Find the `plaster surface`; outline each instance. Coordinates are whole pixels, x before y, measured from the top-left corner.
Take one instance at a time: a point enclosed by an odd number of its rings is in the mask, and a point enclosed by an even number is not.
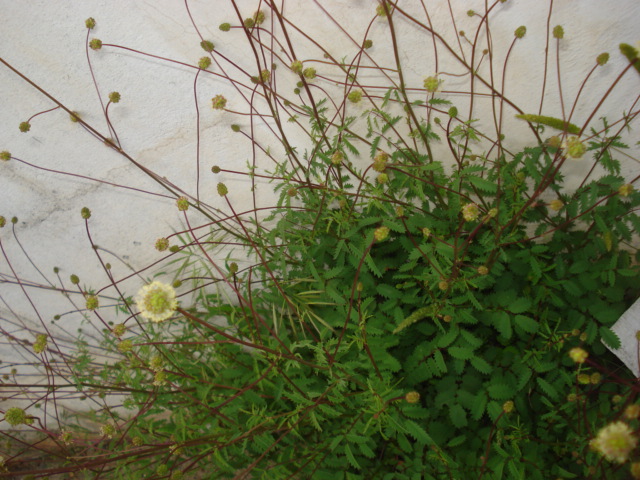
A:
[[[124,150],[133,160],[168,181],[174,191],[199,199],[217,216],[229,211],[214,191],[217,181],[227,181],[233,205],[250,210],[254,199],[247,183],[229,175],[211,175],[211,165],[240,170],[253,158],[250,141],[230,130],[231,123],[250,129],[249,118],[210,109],[211,96],[225,94],[232,110],[247,112],[247,89],[239,91],[218,75],[223,70],[249,84],[244,72],[253,72],[256,66],[239,29],[224,34],[217,27],[222,22],[240,23],[231,3],[223,0],[189,0],[192,24],[184,2],[129,0],[68,0],[19,2],[0,0],[3,29],[0,57],[49,94],[80,115],[102,135],[110,137],[101,103],[112,90],[121,92],[121,103],[110,106],[109,116]],[[110,275],[131,295],[156,272],[164,256],[153,248],[155,240],[183,227],[183,218],[175,207],[175,196],[113,149],[106,146],[59,110],[33,117],[29,133],[20,133],[17,125],[36,113],[56,107],[53,102],[13,71],[0,64],[0,150],[9,150],[15,158],[0,165],[0,215],[19,220],[0,231],[4,254],[0,261],[0,323],[15,338],[0,345],[0,355],[7,365],[33,362],[35,357],[14,346],[16,338],[32,341],[36,333],[50,327],[65,345],[81,336],[93,342],[108,321],[118,321],[114,312],[101,323],[91,317],[83,321],[81,295],[65,297],[46,288],[52,284],[69,286],[69,274],[79,275],[82,287],[100,289],[106,300],[117,297],[103,263],[111,263]],[[562,78],[562,91],[568,110],[599,53],[610,52],[610,63],[596,70],[581,93],[571,121],[581,124],[625,65],[617,44],[638,42],[639,1],[556,0],[549,24],[548,4],[539,0],[511,0],[497,7],[492,18],[491,37],[495,65],[503,65],[517,26],[527,25],[527,35],[517,43],[509,59],[508,75],[496,82],[525,112],[538,113],[544,75],[544,53],[547,29],[562,24],[566,35],[560,45],[561,72],[556,71],[554,51],[550,56],[542,114],[562,117],[557,77]],[[375,3],[368,0],[280,1],[286,15],[302,28],[291,36],[299,57],[322,72],[322,53],[306,36],[319,40],[336,58],[353,58],[365,37],[375,41],[368,60],[392,66],[393,53],[384,22],[373,19]],[[466,81],[455,75],[462,71],[440,45],[437,57],[411,24],[399,29],[401,62],[406,66],[407,84],[421,86],[426,75],[443,74],[445,92],[462,111],[469,99],[456,93]],[[484,0],[430,1],[400,0],[399,5],[425,19],[423,3],[428,6],[429,20],[461,56],[471,57],[470,46],[457,43],[454,31],[474,32],[479,19],[467,16],[468,9],[484,12]],[[638,91],[638,76],[625,75],[595,116],[615,116],[630,109]],[[212,40],[218,52],[237,63],[231,64],[221,58],[208,75],[197,75],[196,63],[204,54],[199,45],[201,38]],[[509,113],[502,121],[514,147],[532,142],[526,126]],[[101,51],[86,50],[87,37],[182,62],[178,64],[105,45]],[[268,122],[256,126],[255,135],[278,154],[280,148],[269,134]],[[296,83],[281,60],[273,57],[279,69],[274,72],[282,88]],[[583,177],[582,166],[572,163],[566,172],[570,186]],[[242,16],[249,16],[258,8],[258,1],[237,0]],[[269,184],[258,183],[258,204],[268,205],[271,197]],[[638,175],[638,164],[630,160],[623,162],[623,172],[629,179]],[[79,210],[85,206],[92,210],[89,236]],[[290,135],[305,149],[304,136],[292,126]],[[379,75],[362,73],[368,84],[384,83]],[[83,22],[92,16],[98,26],[88,34]],[[328,79],[318,83],[335,92],[330,72],[323,72]],[[479,100],[478,112],[489,113],[491,102]],[[489,116],[479,115],[481,124],[487,126]],[[353,107],[353,114],[363,113],[363,107]],[[217,259],[223,259],[227,252],[217,251]],[[194,214],[194,224],[205,222]],[[54,314],[62,317],[52,325]]]

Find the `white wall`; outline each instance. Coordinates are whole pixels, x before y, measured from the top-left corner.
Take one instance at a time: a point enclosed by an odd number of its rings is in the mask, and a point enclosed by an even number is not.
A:
[[[15,231],[22,246],[40,271],[36,270],[13,237],[10,225],[0,231],[0,240],[10,262],[0,257],[0,323],[19,338],[34,339],[24,328],[42,331],[38,315],[48,327],[53,315],[67,313],[58,324],[74,339],[81,317],[61,294],[26,286],[30,302],[13,280],[14,270],[22,282],[41,285],[60,284],[52,272],[56,265],[67,288],[70,273],[79,275],[83,286],[99,289],[110,282],[93,251],[79,212],[84,205],[93,211],[90,227],[93,242],[112,253],[101,251],[104,261],[111,262],[114,278],[121,279],[143,267],[164,257],[152,247],[156,239],[181,227],[181,216],[165,190],[116,152],[104,146],[59,110],[34,118],[29,133],[20,133],[17,124],[56,105],[4,65],[0,65],[0,150],[9,150],[15,158],[0,165],[0,215],[19,218]],[[0,56],[103,134],[108,132],[85,55],[85,18],[94,17],[98,24],[89,36],[193,65],[204,54],[183,2],[142,0],[30,1],[0,0],[0,15],[3,20]],[[115,89],[123,95],[120,103],[109,108],[123,148],[131,157],[192,196],[196,191],[196,120],[193,88],[196,70],[109,47],[88,52],[102,98]],[[560,46],[562,89],[569,105],[598,54],[609,51],[611,62],[595,71],[581,96],[572,122],[580,124],[626,64],[617,47],[622,42],[634,44],[638,39],[637,21],[640,16],[640,3],[636,0],[555,0],[550,27],[561,24],[566,32]],[[209,75],[201,75],[196,86],[200,110],[200,198],[214,209],[227,209],[215,192],[215,184],[222,179],[229,184],[234,205],[252,208],[247,183],[231,176],[210,174],[212,164],[240,171],[251,158],[251,145],[244,136],[230,132],[232,122],[248,129],[248,118],[210,109],[210,97],[224,92],[232,110],[248,111],[247,105],[214,65]],[[491,18],[491,34],[497,75],[516,28],[524,24],[528,29],[511,54],[504,89],[527,113],[538,113],[544,68],[543,60],[549,4],[541,0],[511,0],[496,6]],[[375,2],[369,0],[288,0],[283,11],[338,58],[352,59],[359,49],[321,9],[325,9],[360,43],[370,22],[374,47],[367,53],[381,65],[394,65],[386,22],[374,19]],[[240,23],[227,0],[193,0],[188,3],[201,34],[216,43],[216,50],[253,74],[257,73],[241,29],[223,33],[217,28],[221,22]],[[408,84],[421,87],[423,78],[436,73],[431,40],[410,25],[399,25],[400,53]],[[484,0],[450,0],[457,26],[454,30],[446,0],[424,2],[434,26],[460,52],[453,31],[462,29],[470,37],[480,20],[466,15],[468,9],[484,12]],[[633,71],[622,79],[598,114],[615,118],[630,108],[638,93],[638,76]],[[543,114],[560,116],[554,49],[551,54]],[[525,124],[512,118],[515,111],[507,110],[504,120],[511,145],[520,146],[532,141]],[[324,75],[321,53],[298,35],[293,36],[298,55]],[[443,75],[445,94],[462,110],[467,97],[450,92],[469,89],[466,79]],[[438,47],[439,72],[464,73],[443,47]],[[145,193],[33,168],[18,160],[43,168],[78,174],[128,187],[144,189]],[[281,91],[289,93],[296,79],[280,64],[276,73]],[[153,268],[121,285],[131,295],[153,272]],[[5,361],[36,360],[5,346],[0,351]],[[399,5],[426,19],[419,0],[400,0]],[[236,1],[245,17],[257,9],[258,1]],[[256,135],[277,151],[279,147],[261,126]],[[630,160],[623,166],[629,179],[638,175],[638,164]],[[228,74],[250,84],[244,76],[220,59]],[[486,120],[490,103],[479,100],[478,116]],[[583,167],[574,164],[566,174],[582,179]],[[380,81],[379,74],[359,77],[369,85]],[[260,185],[259,194],[269,199],[269,185]],[[93,317],[93,327],[83,327],[86,332],[104,327]],[[192,214],[194,224],[204,223],[203,217]],[[79,295],[72,297],[80,308],[85,303]],[[112,313],[105,313],[105,321],[118,321]],[[318,85],[334,88],[328,81],[317,80]],[[115,295],[114,289],[105,289],[104,295]],[[366,107],[353,107],[356,115]],[[468,57],[471,48],[462,47]]]

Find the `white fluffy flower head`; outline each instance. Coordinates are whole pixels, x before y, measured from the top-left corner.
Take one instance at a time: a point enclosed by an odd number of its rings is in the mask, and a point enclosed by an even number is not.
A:
[[[141,288],[137,295],[136,302],[141,315],[148,320],[158,323],[163,321],[171,317],[177,308],[178,304],[176,298],[176,292],[172,286],[156,281]]]

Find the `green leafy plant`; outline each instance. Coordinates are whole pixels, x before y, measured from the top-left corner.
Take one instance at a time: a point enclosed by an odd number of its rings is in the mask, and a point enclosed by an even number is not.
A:
[[[355,56],[336,59],[322,45],[323,60],[299,57],[287,34],[296,28],[274,4],[219,26],[221,31],[244,36],[255,55],[255,66],[241,78],[223,75],[230,84],[259,98],[247,104],[278,141],[272,151],[247,125],[233,124],[231,128],[264,154],[265,166],[254,157],[245,170],[213,165],[220,210],[209,208],[199,196],[179,194],[167,180],[151,176],[172,194],[186,227],[155,242],[172,281],[148,275],[140,292],[118,290],[116,298],[105,299],[102,291],[81,287],[88,322],[102,320],[104,334],[98,348],[88,348],[84,338],[73,353],[47,349],[47,337],[38,336],[32,347],[54,373],[70,373],[68,383],[97,404],[84,431],[70,423],[59,433],[40,425],[37,431],[61,447],[59,466],[30,475],[84,471],[88,478],[242,478],[385,479],[618,478],[639,477],[637,381],[605,346],[618,349],[621,341],[610,328],[639,295],[637,234],[640,230],[638,177],[623,176],[620,159],[636,155],[628,140],[638,113],[637,102],[621,118],[593,120],[608,92],[583,117],[562,110],[562,118],[525,112],[495,81],[480,41],[456,32],[471,53],[470,60],[404,6],[383,0],[369,13],[373,23],[381,21],[396,64],[382,68],[366,52],[382,42],[354,38]],[[408,24],[448,52],[469,82],[464,101],[447,88],[451,72],[411,79],[401,58],[398,30]],[[267,180],[276,196],[274,202],[238,209],[236,178],[256,189],[259,180]],[[200,44],[214,62],[198,60],[198,76],[221,66],[223,48],[203,38]],[[507,117],[528,130],[527,146],[512,145],[503,125]],[[611,85],[637,68],[638,52],[628,45],[620,47],[626,63]],[[75,115],[74,119],[132,162],[114,131],[108,139]],[[475,106],[477,81],[489,90],[493,102],[488,114]],[[231,99],[215,92],[209,106],[235,118]],[[481,32],[503,2],[496,2],[482,14],[469,11]],[[34,423],[24,411],[4,412],[11,426]],[[572,165],[582,165],[579,182],[568,186],[566,171]],[[502,68],[506,73],[509,56],[527,31],[519,26]],[[362,71],[371,67],[385,84],[369,85]],[[556,27],[547,39],[559,43],[566,34]],[[91,39],[89,48],[122,48]],[[90,233],[91,211],[83,209],[81,215]],[[284,39],[275,51],[263,38]],[[298,144],[287,123],[304,133]],[[55,288],[71,298],[72,289]],[[599,56],[593,70],[607,62]]]

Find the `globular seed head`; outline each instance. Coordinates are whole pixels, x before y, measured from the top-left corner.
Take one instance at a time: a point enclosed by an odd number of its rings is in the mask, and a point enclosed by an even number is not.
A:
[[[163,237],[156,240],[155,245],[156,250],[160,251],[161,252],[167,250],[169,247],[169,241],[168,239]]]
[[[387,226],[382,226],[377,228],[374,232],[374,237],[376,241],[380,242],[384,240],[389,236],[390,230]]]
[[[5,161],[7,161],[11,159],[11,153],[8,151],[1,151],[0,154],[0,160]]]
[[[222,197],[226,196],[228,193],[228,189],[224,183],[221,182],[217,184],[217,190],[218,194]]]
[[[363,47],[364,49],[368,49],[372,48],[373,44],[373,41],[369,39],[366,39],[363,43]]]
[[[102,48],[102,42],[100,39],[94,38],[92,39],[91,39],[89,43],[89,47],[94,50],[98,50]]]
[[[70,282],[75,285],[79,284],[79,280],[80,281],[78,276],[74,274],[73,274],[71,275],[70,276]]]
[[[117,103],[120,101],[121,97],[120,93],[116,91],[109,93],[109,99],[111,103]]]
[[[227,103],[227,99],[222,95],[217,95],[212,98],[212,108],[216,110],[223,110],[226,106]]]
[[[183,196],[179,197],[176,201],[177,207],[179,211],[184,211],[188,210],[189,206],[189,202],[187,198]]]
[[[226,23],[226,22],[219,25],[219,29],[224,32],[228,32],[229,31],[231,27],[230,23]]]
[[[89,208],[85,207],[84,206],[81,210],[81,217],[86,220],[90,218],[91,216],[91,212]]]
[[[98,308],[99,306],[99,301],[97,296],[93,295],[89,295],[86,299],[86,309],[89,310],[94,310]]]
[[[21,122],[19,125],[19,130],[23,133],[25,133],[29,131],[31,127],[30,123],[26,121],[25,122]]]
[[[232,131],[235,132],[239,132],[240,130],[240,126],[236,124],[232,124],[231,127]]]
[[[221,170],[219,166],[216,165],[211,168],[212,173],[216,174],[220,173]]]
[[[299,60],[295,60],[290,64],[290,69],[295,73],[299,75],[302,74],[303,70],[303,63]]]
[[[207,57],[201,57],[198,62],[198,67],[203,70],[205,70],[209,68],[211,64],[211,58]]]
[[[310,80],[315,78],[316,76],[316,69],[311,67],[310,67],[303,69],[303,76],[308,79]]]
[[[90,30],[96,27],[96,22],[94,18],[90,17],[85,20],[85,26]]]
[[[406,394],[405,397],[406,402],[412,404],[417,403],[420,399],[420,395],[419,393],[415,391],[411,391]]]

